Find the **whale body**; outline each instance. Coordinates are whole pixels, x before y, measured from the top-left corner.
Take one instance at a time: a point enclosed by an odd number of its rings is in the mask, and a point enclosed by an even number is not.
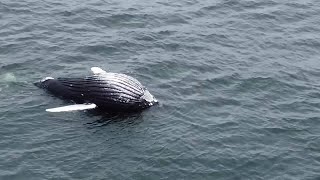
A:
[[[57,78],[47,77],[36,83],[36,86],[43,88],[54,95],[64,99],[70,100],[78,104],[74,105],[50,109],[46,111],[55,112],[90,109],[96,108],[113,111],[137,111],[145,109],[157,103],[158,102],[150,92],[136,79],[127,75],[119,73],[108,73],[97,67],[90,68],[94,74],[92,75],[80,78]]]

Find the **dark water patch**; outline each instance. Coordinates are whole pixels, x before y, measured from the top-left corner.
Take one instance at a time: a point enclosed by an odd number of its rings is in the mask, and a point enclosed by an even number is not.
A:
[[[154,24],[159,23],[156,16],[149,14],[133,14],[135,15],[129,14],[116,14],[118,15],[113,15],[105,17],[98,17],[94,19],[94,22],[99,25],[108,27],[113,28],[125,27],[132,28],[144,28],[148,26],[150,24]]]
[[[242,92],[248,91],[253,92],[270,91],[277,92],[282,95],[285,90],[288,93],[297,91],[296,90],[296,88],[304,88],[303,86],[299,86],[291,84],[288,82],[283,82],[271,77],[252,77],[254,78],[245,79],[238,85],[239,91],[244,91]]]
[[[140,34],[134,39],[142,41],[152,41],[150,42],[156,41],[157,37],[152,34],[147,35],[149,34]]]
[[[110,113],[102,111],[90,111],[89,110],[88,115],[93,117],[96,119],[95,121],[86,123],[87,126],[88,124],[88,128],[93,128],[106,126],[112,124],[122,125],[129,126],[136,124],[140,122],[141,124],[142,119],[141,112],[127,113]]]
[[[319,49],[320,45],[320,39],[315,39],[311,38],[313,39],[305,39],[297,40],[297,41],[293,43],[293,45],[298,46],[301,48],[305,49],[308,48],[315,49],[313,50]]]
[[[163,17],[164,21],[163,23],[167,25],[170,24],[168,25],[173,24],[188,24],[188,20],[187,22],[188,17],[183,17],[182,15],[178,14],[171,14],[168,16]]]
[[[82,46],[80,50],[84,53],[92,54],[93,53],[105,53],[109,54],[120,51],[116,48],[116,47],[100,45],[95,45],[91,46],[86,46],[88,47]]]
[[[172,35],[176,32],[174,31],[166,30],[162,30],[158,32],[159,34],[169,36],[167,35]]]
[[[111,26],[119,24],[120,25],[126,23],[124,22],[129,22],[134,19],[134,16],[133,15],[125,14],[120,14],[118,15],[113,15],[108,18],[100,17],[102,18],[96,18],[95,21],[99,24],[106,26]]]
[[[297,101],[286,102],[277,104],[276,107],[282,109],[284,112],[289,110],[290,111],[295,110],[297,112],[302,112],[307,113],[312,112],[316,112],[320,105],[319,102],[314,102],[314,103],[303,101],[295,100]]]

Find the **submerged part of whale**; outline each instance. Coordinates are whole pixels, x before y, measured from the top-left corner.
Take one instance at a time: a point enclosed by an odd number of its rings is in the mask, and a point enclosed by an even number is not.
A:
[[[53,112],[57,112],[77,110],[92,109],[96,108],[114,111],[138,111],[149,107],[157,103],[157,101],[145,87],[136,79],[127,75],[118,73],[108,73],[97,67],[90,68],[94,74],[83,78],[59,78],[55,79],[51,77],[45,78],[39,82],[35,83],[37,86],[45,89],[54,95],[65,99],[73,101],[78,104],[73,105],[49,109],[46,111]]]

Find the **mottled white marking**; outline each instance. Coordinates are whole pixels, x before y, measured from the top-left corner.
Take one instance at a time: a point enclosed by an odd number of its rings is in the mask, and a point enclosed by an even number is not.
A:
[[[142,97],[141,95],[141,98],[147,101],[147,103],[148,101],[150,105],[153,105],[153,102],[157,102],[157,101],[153,96],[152,94],[151,96],[151,94],[147,89]]]
[[[65,112],[69,111],[82,110],[93,109],[97,107],[95,104],[74,104],[76,105],[71,105],[60,107],[48,109],[45,110],[48,112]]]
[[[97,75],[102,74],[106,74],[107,72],[98,67],[92,67],[91,70],[93,73]]]

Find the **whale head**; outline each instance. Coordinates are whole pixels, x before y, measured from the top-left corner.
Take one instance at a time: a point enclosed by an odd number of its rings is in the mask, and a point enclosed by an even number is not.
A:
[[[140,98],[140,99],[145,101],[145,103],[149,106],[151,106],[158,103],[158,101],[146,88],[144,93]]]

